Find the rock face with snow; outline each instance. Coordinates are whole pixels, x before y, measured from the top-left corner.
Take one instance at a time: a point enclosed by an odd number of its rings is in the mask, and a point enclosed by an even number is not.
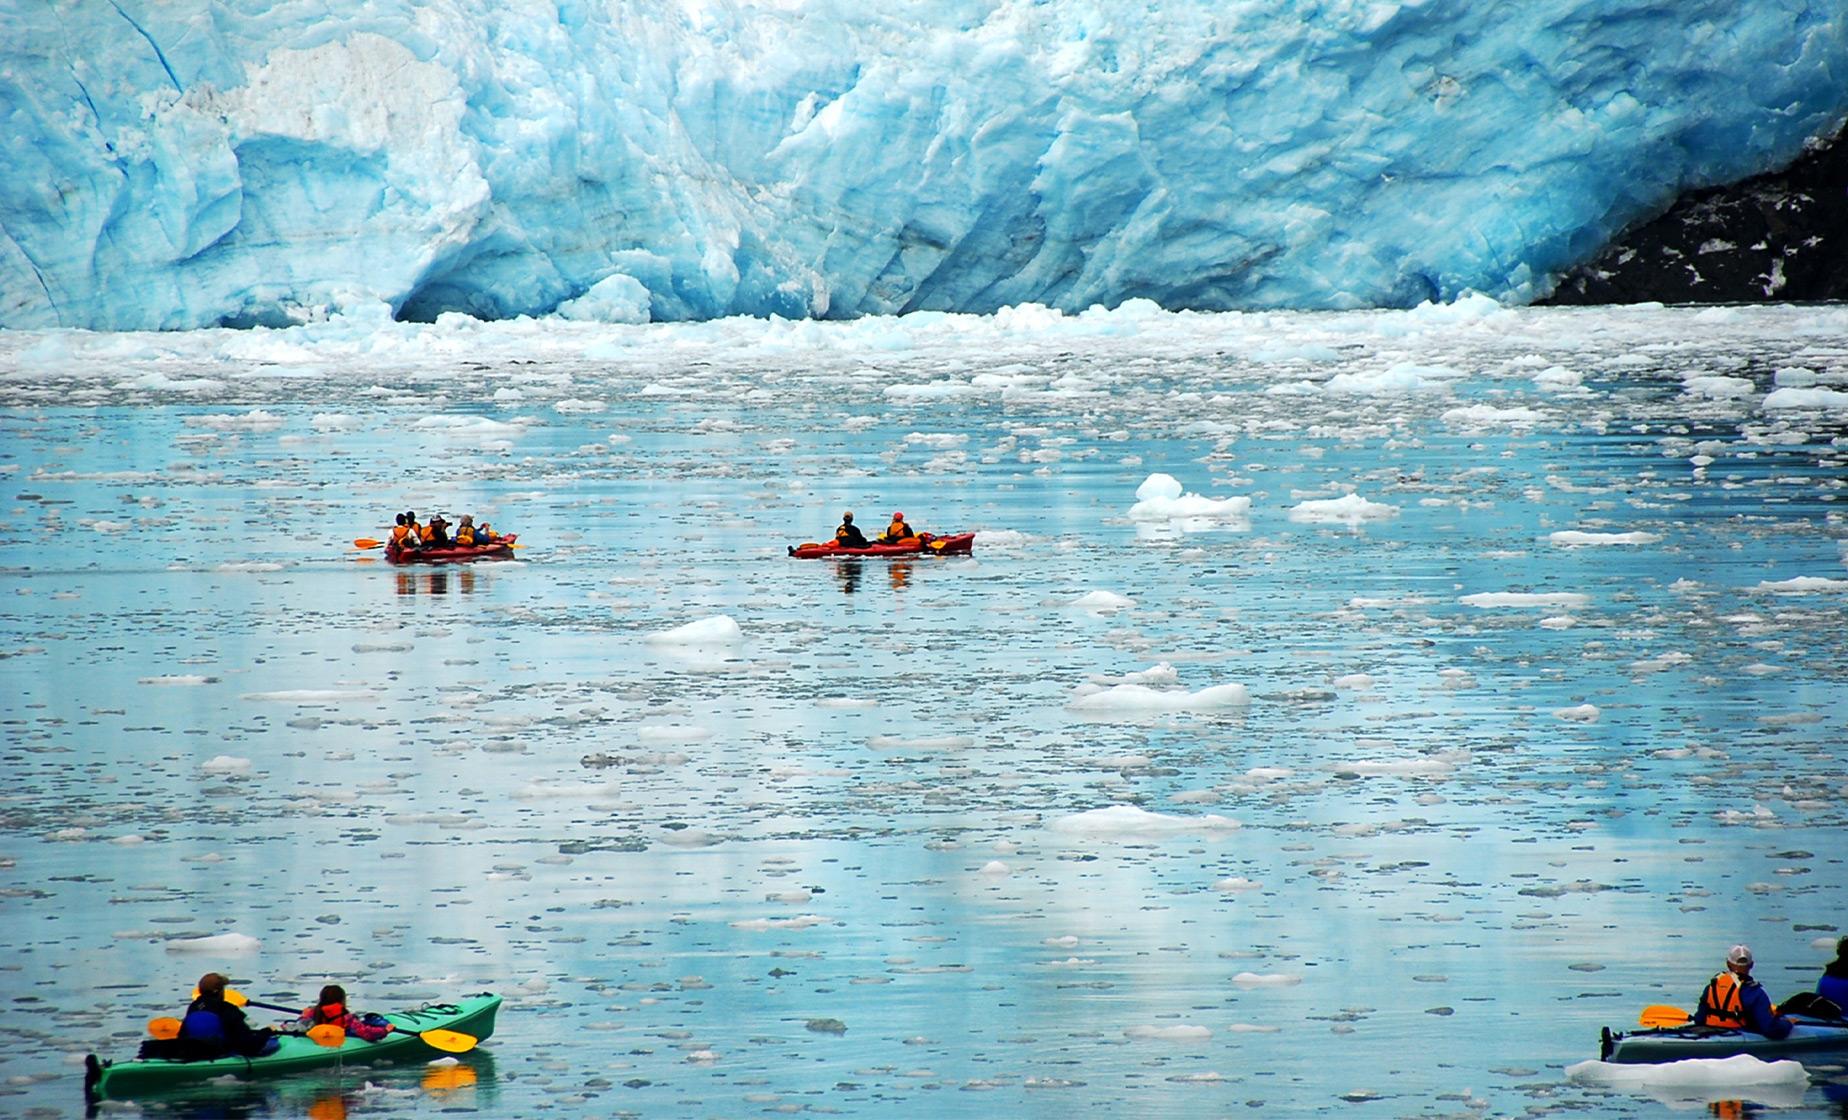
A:
[[[555,312],[627,322],[737,315],[831,316],[1040,303],[1068,310],[1144,296],[1173,308],[1403,306],[1472,289],[1523,301],[1680,193],[1783,166],[1848,112],[1848,17],[1834,0],[1559,0],[1467,5],[1410,0],[1117,4],[1097,0],[916,2],[561,0],[552,4],[391,0],[60,0],[6,5],[0,26],[0,326],[129,328],[296,322],[338,311],[415,318]]]

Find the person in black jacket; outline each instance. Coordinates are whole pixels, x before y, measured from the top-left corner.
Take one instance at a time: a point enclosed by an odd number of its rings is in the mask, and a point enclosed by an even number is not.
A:
[[[228,977],[211,971],[200,978],[198,985],[198,996],[192,1001],[182,1022],[178,1040],[189,1058],[196,1060],[232,1055],[255,1057],[272,1051],[278,1046],[271,1030],[250,1028],[243,1011],[224,998]]]
[[[842,547],[857,548],[864,548],[869,547],[869,543],[861,531],[853,522],[853,513],[845,512],[842,516],[842,523],[835,533],[835,542]]]

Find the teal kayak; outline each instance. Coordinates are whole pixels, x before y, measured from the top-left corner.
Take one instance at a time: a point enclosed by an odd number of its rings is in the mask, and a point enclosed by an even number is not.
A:
[[[1788,1037],[1776,1041],[1756,1032],[1725,1028],[1688,1026],[1619,1032],[1603,1029],[1601,1041],[1601,1060],[1614,1063],[1659,1063],[1694,1058],[1723,1058],[1744,1054],[1766,1059],[1819,1050],[1848,1050],[1848,1022],[1797,1021]]]
[[[502,998],[486,992],[454,1001],[386,1015],[387,1020],[407,1033],[395,1031],[376,1043],[349,1036],[339,1047],[326,1047],[299,1035],[278,1035],[279,1048],[272,1054],[249,1058],[237,1056],[198,1061],[143,1058],[104,1063],[91,1054],[86,1063],[86,1095],[92,1099],[124,1099],[223,1077],[244,1079],[287,1075],[306,1070],[346,1064],[368,1065],[380,1062],[430,1061],[448,1055],[421,1040],[417,1033],[442,1028],[486,1040],[492,1033]]]

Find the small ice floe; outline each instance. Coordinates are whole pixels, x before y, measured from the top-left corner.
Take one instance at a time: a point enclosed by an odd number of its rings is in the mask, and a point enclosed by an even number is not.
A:
[[[1660,534],[1640,531],[1618,533],[1564,530],[1552,532],[1548,538],[1551,544],[1562,546],[1576,547],[1653,544],[1662,539]]]
[[[1101,837],[1224,833],[1241,829],[1241,822],[1219,815],[1187,816],[1160,814],[1129,805],[1114,805],[1085,811],[1056,819],[1047,826],[1050,830],[1067,835]]]
[[[637,728],[635,733],[637,742],[655,744],[700,742],[712,738],[714,733],[709,729],[695,725],[664,724],[666,725],[648,725]]]
[[[1589,606],[1590,596],[1583,593],[1565,592],[1530,593],[1526,592],[1479,592],[1460,597],[1458,603],[1480,609],[1511,608],[1553,608],[1576,609]]]
[[[1005,877],[1012,874],[1012,868],[1005,862],[998,860],[991,860],[980,867],[978,873],[985,876],[998,877]]]
[[[219,755],[201,764],[200,768],[203,773],[217,775],[241,775],[248,774],[252,766],[251,759],[226,755]]]
[[[1017,530],[993,530],[983,529],[976,531],[974,544],[984,549],[1017,549],[1025,546],[1029,540],[1028,535]]]
[[[241,700],[252,702],[268,702],[303,705],[329,704],[375,700],[379,698],[379,693],[368,690],[315,689],[298,689],[247,693],[242,695]]]
[[[317,413],[312,416],[309,422],[310,428],[317,432],[327,432],[350,431],[358,428],[361,424],[357,416],[341,413]]]
[[[1339,394],[1378,397],[1393,397],[1432,394],[1449,394],[1452,390],[1452,382],[1463,377],[1462,371],[1450,367],[1421,365],[1407,362],[1395,364],[1383,370],[1362,370],[1337,374],[1325,382],[1325,392]]]
[[[1218,880],[1211,885],[1213,890],[1227,893],[1239,893],[1262,889],[1262,883],[1245,878],[1236,876]]]
[[[1399,515],[1401,508],[1389,504],[1372,502],[1353,492],[1339,498],[1303,500],[1290,509],[1287,515],[1290,521],[1313,524],[1341,524],[1357,527],[1363,523],[1388,520]]]
[[[1714,817],[1719,823],[1731,825],[1767,823],[1775,819],[1775,814],[1761,803],[1755,802],[1750,811],[1727,809],[1717,812]]]
[[[1571,722],[1588,723],[1597,722],[1601,715],[1601,709],[1594,704],[1585,703],[1576,706],[1559,708],[1552,711],[1552,715],[1558,719]]]
[[[261,942],[255,937],[237,933],[224,933],[215,935],[174,937],[165,942],[166,951],[176,953],[195,953],[221,955],[250,954],[261,950]]]
[[[1302,983],[1304,977],[1300,974],[1288,973],[1257,973],[1247,971],[1236,974],[1230,981],[1241,988],[1250,988],[1292,986]]]
[[[814,914],[805,914],[787,918],[761,918],[741,920],[729,923],[731,928],[756,932],[805,930],[816,926],[830,924],[830,920]]]
[[[1213,1032],[1208,1027],[1192,1024],[1176,1024],[1161,1026],[1145,1025],[1133,1026],[1124,1030],[1123,1035],[1128,1039],[1179,1042],[1202,1041],[1211,1038]]]
[[[283,417],[259,408],[243,414],[208,414],[185,417],[187,426],[203,428],[214,431],[237,432],[255,432],[272,431],[281,427],[283,423]]]
[[[1530,427],[1548,420],[1549,414],[1541,410],[1519,406],[1501,408],[1488,404],[1478,403],[1449,409],[1440,414],[1444,423],[1453,427],[1472,431],[1497,427]]]
[[[1746,1097],[1758,1103],[1796,1108],[1809,1084],[1809,1073],[1800,1062],[1786,1059],[1768,1062],[1751,1055],[1737,1055],[1721,1059],[1691,1059],[1653,1064],[1610,1063],[1592,1060],[1565,1067],[1566,1078],[1577,1084],[1598,1086],[1642,1094],[1666,1101],[1704,1101]]]
[[[879,707],[879,700],[871,698],[845,697],[826,697],[815,700],[816,707],[835,710],[870,710]]]
[[[1803,388],[1787,386],[1775,389],[1765,397],[1760,406],[1763,411],[1791,410],[1848,410],[1848,391],[1815,387]]]
[[[1179,685],[1179,676],[1173,665],[1167,662],[1162,662],[1145,669],[1114,676],[1102,674],[1093,674],[1090,679],[1092,683],[1101,685],[1134,684],[1149,686],[1166,685]]]
[[[138,678],[137,683],[144,685],[170,687],[191,687],[217,683],[220,678],[214,676],[198,675],[164,675]]]
[[[1790,595],[1848,591],[1848,580],[1809,576],[1804,576],[1775,581],[1762,581],[1754,586],[1753,590],[1758,592]]]
[[[1153,473],[1136,490],[1137,501],[1129,509],[1129,516],[1133,521],[1182,523],[1184,528],[1208,527],[1213,523],[1243,522],[1250,516],[1251,498],[1243,496],[1215,498],[1184,492],[1182,484],[1172,476],[1164,473]]]
[[[1122,684],[1106,687],[1090,684],[1078,686],[1067,706],[1070,710],[1087,715],[1103,717],[1124,716],[1132,717],[1152,714],[1219,711],[1247,707],[1250,701],[1249,692],[1242,684],[1233,683],[1204,688],[1193,692],[1182,689],[1157,689],[1141,684]]]
[[[743,642],[744,636],[738,624],[729,615],[717,615],[648,635],[646,640],[653,645],[697,648],[735,645]]]
[[[1341,676],[1334,679],[1330,684],[1337,690],[1357,692],[1368,692],[1374,689],[1376,681],[1369,673],[1355,673]]]
[[[1104,614],[1133,608],[1136,604],[1134,599],[1107,590],[1091,590],[1068,602],[1068,606],[1094,614]]]
[[[1457,765],[1468,762],[1471,756],[1466,750],[1416,758],[1396,759],[1362,759],[1335,763],[1331,769],[1336,775],[1360,777],[1443,777],[1453,773]]]

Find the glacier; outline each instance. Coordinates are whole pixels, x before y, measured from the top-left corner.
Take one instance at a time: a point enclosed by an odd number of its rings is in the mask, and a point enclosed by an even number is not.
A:
[[[340,315],[429,321],[453,311],[487,319],[550,314],[618,323],[738,316],[822,318],[1037,304],[1068,311],[1144,298],[1171,309],[1402,307],[1476,291],[1515,304],[1548,295],[1557,276],[1681,193],[1783,166],[1848,117],[1848,16],[1839,0],[1293,0],[1119,4],[1081,0],[679,0],[499,4],[482,0],[37,0],[0,7],[0,327],[122,330],[284,325]]]

